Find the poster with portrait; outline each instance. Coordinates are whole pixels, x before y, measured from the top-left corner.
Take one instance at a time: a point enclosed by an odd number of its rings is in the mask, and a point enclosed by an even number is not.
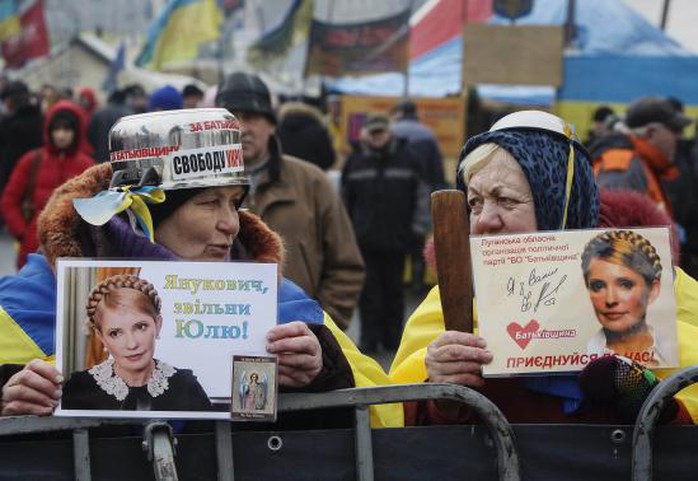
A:
[[[278,268],[276,264],[248,263],[76,260],[59,259],[57,266],[57,337],[56,366],[64,374],[63,396],[55,415],[96,417],[101,416],[132,418],[231,419],[232,368],[233,355],[266,356],[266,333],[278,322]],[[270,396],[275,397],[277,391],[270,391]]]
[[[678,363],[676,312],[673,285],[673,274],[668,227],[655,228],[559,231],[497,236],[473,236],[470,240],[479,331],[495,358],[482,369],[485,376],[570,372],[581,371],[590,361],[606,354],[622,355],[648,367],[676,367]]]

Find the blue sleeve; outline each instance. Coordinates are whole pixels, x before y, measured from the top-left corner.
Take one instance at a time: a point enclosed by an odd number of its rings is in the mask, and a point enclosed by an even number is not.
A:
[[[318,302],[308,297],[304,290],[290,280],[284,278],[280,286],[279,293],[279,301],[278,324],[283,324],[295,321],[303,321],[309,324],[317,324],[322,325],[324,321],[324,314],[322,309]]]

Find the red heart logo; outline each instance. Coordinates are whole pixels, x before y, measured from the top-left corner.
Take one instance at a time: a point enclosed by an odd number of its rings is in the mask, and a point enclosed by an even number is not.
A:
[[[516,322],[511,322],[507,327],[507,331],[512,339],[524,350],[533,338],[534,333],[536,333],[541,325],[535,320],[531,320],[524,328]]]

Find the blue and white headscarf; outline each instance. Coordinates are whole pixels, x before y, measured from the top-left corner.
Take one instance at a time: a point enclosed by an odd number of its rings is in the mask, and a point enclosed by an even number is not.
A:
[[[592,166],[587,153],[578,143],[559,134],[539,129],[520,127],[491,131],[475,136],[468,140],[463,149],[458,163],[457,180],[459,188],[465,190],[460,164],[468,154],[481,145],[488,143],[497,144],[511,154],[522,169],[530,185],[534,200],[538,230],[550,230],[592,228],[597,227],[599,215],[599,195],[594,179]],[[567,218],[563,225],[566,196],[566,185],[571,142],[574,150],[574,165],[572,182],[567,211]]]

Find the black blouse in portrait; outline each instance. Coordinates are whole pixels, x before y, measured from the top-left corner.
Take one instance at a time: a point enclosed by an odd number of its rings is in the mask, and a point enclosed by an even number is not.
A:
[[[148,384],[138,387],[130,387],[113,372],[113,360],[110,359],[86,371],[75,372],[65,384],[63,390],[62,409],[163,411],[207,411],[211,409],[210,400],[190,369],[177,369],[159,360],[155,360],[155,369]]]

